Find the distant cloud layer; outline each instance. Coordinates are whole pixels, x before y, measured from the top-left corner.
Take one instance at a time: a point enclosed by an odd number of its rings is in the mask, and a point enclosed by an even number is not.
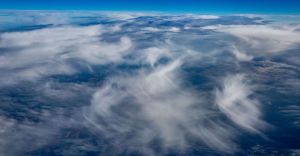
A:
[[[213,30],[230,34],[240,39],[238,44],[242,45],[240,48],[244,47],[243,51],[235,50],[233,52],[236,57],[241,60],[250,60],[249,56],[246,56],[245,51],[247,51],[251,55],[264,55],[264,54],[280,52],[291,49],[299,47],[300,43],[300,35],[299,31],[296,31],[299,26],[277,26],[255,25],[218,25],[214,26],[207,26],[203,29]]]

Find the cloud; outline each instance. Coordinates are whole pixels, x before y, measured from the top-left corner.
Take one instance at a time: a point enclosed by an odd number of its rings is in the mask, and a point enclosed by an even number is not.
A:
[[[297,47],[300,43],[300,33],[295,31],[295,27],[291,26],[281,26],[281,27],[265,25],[214,25],[203,27],[203,29],[209,30],[213,30],[226,33],[234,36],[239,38],[242,42],[245,50],[249,50],[249,53],[263,54],[270,53],[274,53],[283,51]]]
[[[105,16],[109,18],[121,20],[130,21],[135,19],[136,18],[145,16],[158,17],[162,15],[154,12],[146,12],[148,13],[142,12],[114,12],[108,11],[106,12],[98,12],[103,16]]]
[[[289,48],[298,44],[298,37],[293,33],[299,28],[250,25],[223,25],[198,28],[204,25],[219,23],[246,23],[252,20],[208,15],[181,15],[177,16],[131,13],[101,13],[93,12],[84,14],[80,13],[72,15],[78,17],[80,22],[84,21],[81,26],[67,25],[59,25],[69,20],[58,21],[54,26],[27,31],[17,32],[6,32],[0,34],[0,72],[5,73],[0,78],[0,86],[10,84],[18,84],[8,89],[15,90],[28,84],[23,82],[41,80],[24,90],[20,89],[20,93],[34,92],[33,96],[39,100],[32,100],[36,105],[31,106],[23,105],[25,112],[37,109],[47,110],[47,113],[28,114],[24,112],[24,118],[35,114],[41,121],[37,123],[30,121],[18,121],[12,117],[0,117],[0,152],[16,155],[24,154],[28,151],[43,150],[44,145],[56,145],[65,141],[51,142],[58,135],[65,135],[59,130],[66,127],[77,132],[78,127],[85,125],[84,133],[86,138],[77,137],[75,141],[67,137],[66,142],[72,147],[62,151],[74,154],[74,148],[86,148],[80,152],[98,149],[94,151],[110,150],[118,154],[128,153],[137,151],[145,155],[162,155],[167,153],[171,150],[182,152],[193,151],[195,146],[199,149],[215,153],[232,154],[239,151],[238,138],[241,133],[248,132],[261,134],[268,124],[263,121],[262,105],[255,95],[255,89],[244,74],[236,74],[225,78],[221,83],[221,87],[217,88],[216,79],[220,79],[224,70],[243,70],[243,65],[239,66],[240,61],[251,61],[261,49],[264,53],[272,53]],[[56,13],[41,23],[55,23]],[[238,60],[234,66],[228,60],[227,53]],[[89,22],[102,23],[102,25],[82,26]],[[88,80],[78,81],[78,77],[71,74],[78,74]],[[61,82],[60,76],[67,76],[68,82]],[[67,117],[56,116],[56,112],[64,112]],[[27,142],[33,138],[32,148],[28,148]],[[16,99],[25,97],[11,97],[7,95],[7,99]],[[183,31],[183,27],[192,29]],[[50,79],[41,79],[56,75]],[[102,72],[108,75],[103,78]],[[109,69],[102,69],[103,65]],[[77,124],[72,125],[75,119]]]
[[[71,60],[76,60],[76,63],[86,64],[86,66],[104,64],[116,62],[120,62],[125,54],[133,45],[131,39],[126,36],[122,36],[119,42],[107,42],[101,41],[101,34],[106,31],[111,32],[115,30],[106,29],[98,25],[94,26],[78,27],[70,26],[56,27],[24,32],[13,32],[0,34],[0,48],[4,49],[4,51],[0,56],[0,70],[5,71],[10,78],[4,77],[2,82],[8,84],[16,82],[20,80],[34,80],[46,76],[58,74],[66,74],[66,75],[75,73],[77,70]]]
[[[238,126],[248,131],[258,133],[268,125],[261,119],[262,113],[260,110],[261,105],[259,101],[251,96],[254,94],[253,88],[246,79],[245,75],[241,74],[237,74],[235,75],[229,76],[224,79],[222,88],[217,90],[216,91],[216,103],[221,112],[222,112],[234,123]]]
[[[193,141],[200,141],[204,145],[213,149],[231,153],[237,150],[233,141],[235,137],[232,127],[222,122],[216,117],[218,113],[212,110],[205,102],[200,95],[194,93],[181,85],[180,79],[178,79],[177,71],[183,61],[179,59],[174,61],[169,64],[157,68],[150,72],[142,72],[137,75],[133,75],[126,77],[112,79],[97,91],[94,95],[91,101],[91,107],[85,114],[86,119],[91,125],[99,131],[99,134],[107,138],[116,144],[121,143],[127,148],[132,148],[140,152],[144,149],[151,150],[151,144],[158,139],[165,152],[170,149],[183,150],[190,146]],[[138,148],[133,147],[138,144]]]
[[[152,47],[142,50],[141,53],[140,58],[139,58],[141,63],[145,63],[145,62],[149,64],[153,67],[157,64],[160,59],[165,58],[170,58],[174,56],[175,55],[171,53],[169,49],[163,47],[157,48],[159,47]]]
[[[244,52],[239,48],[234,45],[230,46],[232,47],[229,51],[235,56],[237,60],[242,61],[249,61],[253,59],[253,56],[251,56],[248,54]]]
[[[300,127],[300,106],[296,105],[288,105],[281,109],[281,111],[284,115],[289,117],[290,121],[289,119],[290,124],[291,124],[297,127]]]
[[[31,152],[44,146],[48,144],[53,140],[55,136],[58,132],[58,128],[64,124],[62,123],[65,121],[56,116],[56,117],[46,115],[47,119],[42,123],[37,123],[25,120],[21,122],[14,119],[11,119],[0,115],[0,154],[10,156],[21,155],[28,152]],[[40,116],[38,117],[42,118],[42,114],[35,114]],[[63,123],[68,125],[69,123]],[[50,117],[53,119],[48,118]]]
[[[53,153],[53,146],[57,153],[62,153],[65,151],[71,152],[72,148],[78,144],[80,144],[75,151],[91,144],[83,138],[79,138],[75,135],[79,132],[75,129],[81,129],[83,126],[83,120],[81,116],[81,108],[85,101],[84,99],[89,99],[91,94],[94,92],[92,88],[83,84],[73,83],[49,82],[45,82],[39,83],[35,83],[32,87],[29,83],[25,88],[23,84],[19,84],[6,90],[2,89],[0,116],[0,155],[10,156],[23,155],[29,155],[44,154],[44,152],[51,148],[50,153]],[[13,97],[4,94],[9,91],[16,93]]]
[[[194,19],[199,19],[210,20],[215,19],[213,20],[218,19],[220,18],[220,16],[212,15],[204,15],[190,14],[192,15],[188,15],[186,16]]]
[[[144,27],[146,28],[142,28],[142,30],[150,32],[172,32],[176,33],[180,32],[180,28],[176,27],[163,28],[149,27]]]

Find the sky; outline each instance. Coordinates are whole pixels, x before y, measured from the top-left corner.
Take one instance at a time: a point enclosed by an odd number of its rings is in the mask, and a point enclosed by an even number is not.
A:
[[[111,11],[147,11],[170,12],[179,12],[202,13],[251,13],[278,14],[300,14],[300,0],[104,0],[50,0],[46,1],[38,0],[0,0],[0,9],[11,10],[79,10],[88,10]]]

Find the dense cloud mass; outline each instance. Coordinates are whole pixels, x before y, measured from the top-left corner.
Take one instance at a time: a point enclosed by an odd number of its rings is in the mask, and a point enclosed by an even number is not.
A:
[[[170,155],[261,155],[268,154],[296,155],[300,148],[299,143],[295,140],[299,139],[299,96],[300,84],[299,65],[300,25],[295,21],[285,22],[273,20],[272,17],[243,15],[225,16],[186,14],[187,15],[171,15],[159,13],[78,12],[77,12],[3,11],[0,15],[11,20],[0,20],[0,102],[0,155]]]

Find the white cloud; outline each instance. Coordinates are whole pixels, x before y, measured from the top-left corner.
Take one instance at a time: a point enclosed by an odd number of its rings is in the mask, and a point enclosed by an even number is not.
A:
[[[152,27],[145,27],[143,28],[142,29],[142,30],[150,32],[159,32],[163,30],[158,28]]]
[[[159,60],[160,59],[164,57],[172,57],[172,53],[167,49],[165,48],[152,47],[145,49],[141,51],[140,63],[141,61],[142,63],[147,62],[149,64],[153,67],[155,66],[155,65]]]
[[[172,14],[169,14],[170,18],[169,16],[169,20],[177,20],[186,19],[190,19],[194,20],[194,19],[198,20],[196,19],[205,20],[213,20],[221,18],[219,17],[221,16],[214,15],[198,14],[180,14],[176,15]]]
[[[237,127],[252,132],[260,133],[267,124],[261,119],[260,101],[252,97],[254,90],[246,80],[245,76],[239,74],[225,78],[223,88],[217,89],[215,102],[218,108],[211,104],[215,101],[202,96],[201,91],[192,90],[183,84],[179,70],[185,62],[194,65],[192,61],[196,61],[200,65],[208,62],[214,64],[216,59],[221,51],[225,51],[229,48],[234,56],[241,61],[250,61],[253,57],[250,52],[236,44],[222,47],[216,46],[200,46],[212,41],[200,42],[209,39],[225,36],[195,35],[185,34],[178,36],[179,40],[174,40],[169,32],[180,32],[180,28],[176,27],[163,28],[149,27],[140,29],[151,32],[161,32],[165,41],[155,41],[153,45],[147,40],[136,48],[129,36],[122,36],[116,41],[105,42],[101,40],[101,35],[106,32],[114,32],[122,30],[121,25],[109,27],[97,25],[79,27],[70,26],[55,27],[23,32],[12,32],[0,34],[0,48],[5,50],[0,55],[0,71],[6,74],[0,78],[0,84],[10,84],[26,80],[33,81],[45,76],[60,74],[73,74],[80,71],[75,67],[74,62],[86,65],[89,71],[93,71],[91,66],[112,63],[132,63],[136,65],[149,64],[151,68],[139,68],[133,73],[121,70],[118,76],[108,77],[104,83],[93,95],[90,106],[84,111],[84,115],[90,127],[97,130],[101,136],[107,137],[112,144],[123,146],[128,150],[133,149],[150,154],[157,155],[151,149],[154,142],[158,140],[162,143],[161,149],[167,150],[172,148],[176,150],[185,150],[195,141],[210,149],[230,153],[235,152],[238,148],[235,143],[237,135]],[[273,28],[265,26],[213,26],[203,28],[229,33],[239,38],[255,49],[266,49],[272,52],[296,44],[297,37],[291,33],[287,34],[287,28]],[[7,120],[0,117],[0,146],[0,150],[7,152],[5,148],[10,146],[16,141],[22,140],[19,147],[25,149],[23,144],[29,137],[41,139],[45,136],[52,136],[52,132],[47,129],[51,123],[44,128],[44,123],[40,125],[30,125],[12,120]],[[91,94],[94,90],[83,85],[72,84],[69,86],[58,83],[62,87],[54,88],[51,83],[44,81],[40,88],[41,93],[51,99],[60,100],[72,99],[77,96],[76,92],[83,92]],[[111,14],[106,17],[129,21],[143,14]],[[203,15],[194,15],[190,18],[205,19],[217,19],[219,16]],[[123,59],[127,54],[135,54],[132,59]],[[233,123],[229,123],[222,118],[224,113]],[[186,16],[179,17],[175,16],[166,20],[177,20]],[[166,57],[169,61],[159,64],[159,60]],[[277,39],[276,37],[293,37],[286,40]],[[16,137],[11,137],[14,129],[17,129]],[[275,47],[273,42],[279,42]],[[268,47],[261,48],[264,44]],[[251,30],[255,33],[247,33]],[[36,130],[37,127],[38,132],[33,134]],[[18,151],[23,149],[12,149]],[[187,42],[182,42],[184,38]],[[208,57],[208,61],[203,59]]]
[[[251,56],[247,54],[239,48],[233,45],[231,47],[233,48],[229,50],[231,51],[229,52],[233,52],[232,53],[236,58],[237,59],[240,61],[249,61],[253,59],[253,56]]]
[[[150,144],[156,139],[160,139],[164,150],[171,148],[183,150],[190,146],[189,136],[201,142],[205,145],[213,149],[231,153],[235,151],[235,145],[233,141],[234,136],[234,131],[230,126],[223,123],[216,118],[217,113],[209,109],[210,106],[206,105],[201,96],[190,91],[182,86],[177,74],[177,70],[181,65],[181,60],[177,60],[165,66],[158,67],[151,72],[143,72],[135,76],[124,77],[112,79],[102,87],[95,93],[91,102],[91,107],[85,114],[87,121],[95,127],[103,136],[126,145],[126,147],[131,147],[135,145],[140,145],[136,150],[147,149],[151,149]],[[128,139],[127,135],[134,135]]]
[[[5,52],[0,56],[0,70],[6,71],[11,70],[6,74],[11,78],[4,77],[2,82],[8,84],[15,81],[22,80],[33,80],[43,76],[58,74],[71,74],[77,71],[68,60],[76,59],[79,62],[87,63],[87,65],[104,64],[114,62],[119,62],[126,53],[132,46],[131,39],[125,36],[121,37],[119,42],[113,42],[109,43],[100,41],[102,32],[108,31],[111,32],[115,29],[104,28],[99,25],[94,26],[78,27],[71,26],[50,28],[24,32],[18,32],[2,33],[0,36],[0,48],[7,49],[17,49]]]
[[[246,79],[245,75],[239,74],[234,75],[226,77],[224,80],[223,85],[221,89],[216,91],[216,103],[221,112],[222,112],[233,122],[238,126],[242,128],[251,132],[260,133],[261,130],[268,125],[261,119],[262,113],[260,110],[261,105],[259,101],[251,96],[254,94],[253,88]]]
[[[126,52],[132,47],[132,43],[130,38],[125,36],[120,38],[120,42],[118,43],[108,43],[96,41],[97,42],[83,43],[77,43],[81,45],[77,47],[75,47],[76,49],[77,50],[69,54],[63,54],[60,58],[66,59],[70,59],[75,58],[86,62],[90,64],[103,64],[113,62],[117,62],[122,61],[122,57],[127,54]]]
[[[162,28],[150,27],[144,27],[146,28],[142,28],[142,30],[150,32],[165,32],[163,31],[168,32],[172,32],[176,33],[180,32],[181,29],[177,27]]]
[[[31,122],[26,120],[22,122],[2,116],[0,116],[0,155],[14,156],[15,155],[21,155],[27,152],[30,152],[43,146],[50,142],[51,140],[57,132],[57,128],[55,127],[49,127],[49,125]]]
[[[149,13],[141,12],[114,12],[108,11],[110,12],[98,12],[101,13],[103,15],[113,19],[124,20],[125,20],[129,21],[142,16],[158,16],[158,14],[153,12],[147,12]]]
[[[212,19],[218,19],[221,17],[214,15],[200,15],[194,14],[189,16],[195,19],[203,19],[207,20]]]
[[[289,49],[291,49],[300,44],[300,33],[294,30],[295,27],[289,26],[281,26],[281,27],[262,25],[215,25],[213,26],[209,26],[203,27],[203,29],[216,30],[214,31],[224,32],[233,35],[237,37],[247,44],[246,47],[247,45],[250,49],[252,54],[254,49],[257,53],[261,53],[263,54],[267,53],[271,53],[283,51]]]

